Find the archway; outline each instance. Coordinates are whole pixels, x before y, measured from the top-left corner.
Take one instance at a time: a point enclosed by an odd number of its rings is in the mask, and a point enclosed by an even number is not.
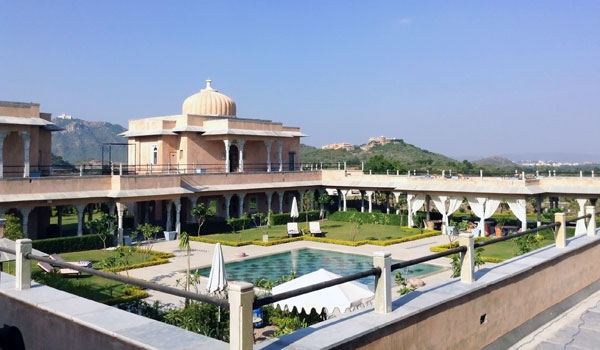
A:
[[[230,167],[229,171],[232,172],[237,172],[239,167],[239,151],[236,145],[231,145],[230,148],[229,153]]]

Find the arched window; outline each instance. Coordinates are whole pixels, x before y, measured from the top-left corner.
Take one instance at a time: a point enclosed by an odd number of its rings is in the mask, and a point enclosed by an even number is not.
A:
[[[151,148],[151,154],[150,156],[152,165],[157,165],[158,163],[158,146],[156,145],[152,145]]]

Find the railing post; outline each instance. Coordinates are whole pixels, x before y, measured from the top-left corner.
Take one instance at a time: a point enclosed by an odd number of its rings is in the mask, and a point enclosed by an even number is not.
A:
[[[343,164],[344,168],[344,171],[348,170],[347,169],[347,164],[345,160]]]
[[[228,295],[230,306],[230,350],[252,350],[254,341],[253,330],[253,304],[254,298],[253,285],[245,282],[229,282],[228,287]]]
[[[31,261],[24,256],[32,252],[32,241],[29,239],[20,239],[16,241],[16,272],[15,289],[20,290],[29,289],[31,285]]]
[[[375,313],[386,314],[392,311],[391,281],[391,252],[376,251],[374,253],[373,266],[381,268],[381,275],[375,278],[375,296],[374,300],[375,304]]]
[[[80,163],[79,171],[79,175],[80,177],[83,176],[83,166],[85,165],[81,164]]]
[[[595,236],[596,232],[596,217],[595,206],[591,205],[593,206],[586,206],[585,214],[590,214],[591,216],[587,225],[587,235],[590,236]]]
[[[560,213],[555,213],[555,220],[553,221],[560,223],[560,225],[557,230],[556,237],[556,247],[559,248],[565,248],[566,246],[566,213],[562,213],[558,212]]]
[[[362,161],[361,164],[361,171],[365,172],[364,171],[364,161]]]
[[[474,235],[471,233],[460,233],[459,236],[459,246],[465,246],[467,249],[465,253],[461,253],[461,282],[466,283],[471,283],[475,282],[474,271],[475,266],[474,241]]]
[[[119,163],[119,176],[122,176],[123,174],[123,164],[121,163]]]

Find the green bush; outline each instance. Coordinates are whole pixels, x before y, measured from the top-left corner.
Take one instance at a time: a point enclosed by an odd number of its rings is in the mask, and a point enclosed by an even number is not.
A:
[[[103,243],[99,236],[95,234],[88,235],[56,238],[34,240],[32,243],[33,248],[49,254],[81,251],[90,250],[103,249]],[[107,247],[113,246],[114,235],[109,235],[106,241],[107,243]]]
[[[288,213],[277,214],[273,214],[273,221],[272,225],[283,225],[293,221],[305,221],[307,212],[300,212],[298,218],[293,220]],[[313,211],[308,211],[309,221],[314,221],[319,220],[319,215],[320,213],[318,209]]]
[[[364,224],[383,224],[399,226],[407,226],[407,219],[406,215],[388,214],[379,213],[375,212],[372,213],[352,211],[342,212],[344,211],[339,211],[333,213],[329,215],[329,219],[335,221],[352,222],[356,218],[360,218]]]

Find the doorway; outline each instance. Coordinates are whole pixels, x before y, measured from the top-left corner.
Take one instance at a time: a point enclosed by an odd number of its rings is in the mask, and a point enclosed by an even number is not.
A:
[[[229,171],[232,172],[237,172],[239,168],[239,153],[238,149],[236,145],[232,145],[230,146],[229,155],[230,162]]]

